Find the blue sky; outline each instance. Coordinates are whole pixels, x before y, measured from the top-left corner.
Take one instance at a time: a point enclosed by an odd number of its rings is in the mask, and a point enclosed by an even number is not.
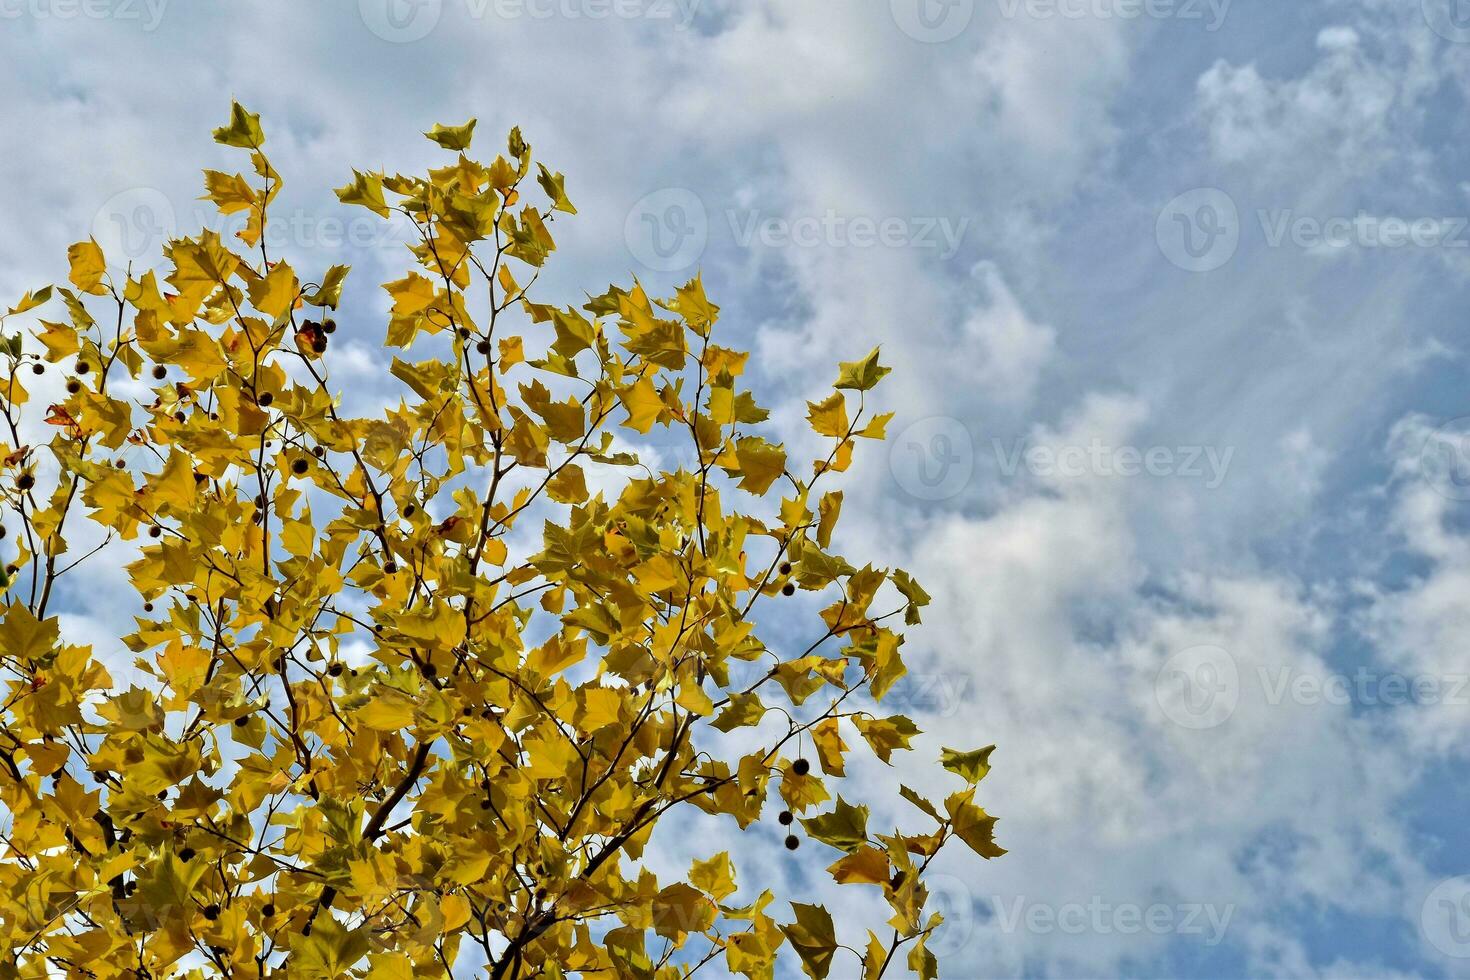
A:
[[[1470,5],[1460,0],[800,0],[320,0],[229,5],[211,0],[0,0],[0,293],[10,298],[60,275],[65,245],[90,234],[124,252],[198,226],[199,168],[239,165],[207,138],[234,96],[263,115],[293,220],[279,249],[309,263],[355,265],[344,327],[356,400],[390,390],[376,355],[386,298],[374,286],[403,267],[391,239],[372,239],[330,195],[353,167],[411,171],[437,158],[420,130],[474,116],[491,137],[518,123],[579,206],[541,287],[563,301],[636,275],[661,294],[700,268],[733,344],[758,351],[758,389],[794,439],[835,363],[884,344],[891,439],[852,474],[844,514],[849,554],[910,567],[936,597],[913,646],[908,703],[930,733],[905,778],[940,744],[1000,744],[983,795],[1010,855],[990,864],[957,856],[938,870],[952,930],[941,944],[948,977],[1470,976],[1467,731],[1470,727],[1470,452],[1464,328],[1469,260]],[[823,893],[821,855],[776,859],[763,830],[735,844],[743,883]],[[95,602],[96,589],[67,595],[66,627],[106,653],[121,611]],[[666,842],[676,866],[689,837]]]

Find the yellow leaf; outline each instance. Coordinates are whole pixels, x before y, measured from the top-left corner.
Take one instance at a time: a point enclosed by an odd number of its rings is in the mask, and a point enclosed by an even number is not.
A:
[[[390,689],[371,699],[360,709],[354,713],[354,720],[368,727],[380,731],[389,732],[398,731],[408,727],[414,722],[414,703],[406,694]]]
[[[40,621],[23,605],[17,603],[10,606],[0,627],[0,648],[8,657],[21,660],[39,658],[51,652],[59,638],[59,620],[54,617]]]
[[[890,876],[889,860],[884,852],[871,846],[862,846],[855,852],[840,859],[827,869],[834,879],[841,884],[861,883],[878,884],[886,884]]]
[[[704,861],[694,860],[690,872],[689,881],[694,885],[713,897],[717,901],[722,901],[737,890],[734,878],[735,870],[728,852],[722,852]]]
[[[764,495],[785,470],[786,454],[780,446],[771,444],[759,437],[751,436],[739,439],[736,445],[736,455],[738,463],[738,471],[742,477],[738,487],[757,495]]]
[[[72,245],[68,250],[68,257],[70,264],[69,280],[82,292],[97,295],[106,295],[107,289],[101,284],[106,271],[104,255],[94,239]]]
[[[651,379],[645,376],[637,382],[620,392],[619,397],[629,417],[624,421],[624,425],[641,433],[647,434],[665,407],[657,392]]]
[[[264,278],[253,280],[249,286],[249,294],[253,305],[261,312],[273,320],[277,320],[292,306],[299,292],[297,279],[292,269],[283,262],[278,262]]]
[[[809,412],[808,418],[814,431],[821,435],[840,437],[845,435],[849,426],[845,398],[840,391],[834,391],[832,395],[820,402],[808,402]]]
[[[256,206],[256,194],[242,175],[238,174],[232,175],[217,171],[207,170],[204,173],[206,189],[206,194],[200,199],[213,201],[221,214],[229,215]]]

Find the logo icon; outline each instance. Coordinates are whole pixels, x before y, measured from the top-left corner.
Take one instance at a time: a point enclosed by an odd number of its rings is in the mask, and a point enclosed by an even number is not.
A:
[[[969,485],[974,470],[974,446],[969,430],[957,419],[945,416],[935,416],[918,420],[907,427],[890,444],[890,469],[896,481],[905,492],[919,500],[936,501],[952,498]]]
[[[693,191],[683,188],[664,188],[645,195],[630,210],[625,221],[624,233],[626,246],[635,259],[652,270],[663,272],[673,272],[685,269],[697,262],[708,243],[708,220],[704,203]]]
[[[1459,501],[1470,500],[1470,417],[1461,417],[1446,422],[1427,438],[1420,456],[1420,470],[1423,477],[1436,492],[1449,499]]]
[[[177,234],[176,215],[171,201],[161,192],[152,188],[140,187],[123,191],[109,198],[97,212],[92,223],[91,235],[97,242],[109,264],[118,272],[124,272],[129,266],[146,269],[159,259],[162,246]]]
[[[964,31],[973,17],[975,7],[974,0],[890,0],[891,13],[896,24],[904,33],[916,40],[927,43],[939,43],[953,39]]]
[[[1470,43],[1470,0],[1422,0],[1422,9],[1425,20],[1435,33],[1452,42],[1459,43]]]
[[[393,43],[409,43],[423,39],[437,26],[442,14],[442,0],[359,0],[360,17],[371,32],[384,40]]]
[[[1209,272],[1220,268],[1230,261],[1239,246],[1240,226],[1238,209],[1228,194],[1216,188],[1199,188],[1180,195],[1168,203],[1160,213],[1156,226],[1156,237],[1163,255],[1177,267],[1192,272]]]
[[[1429,893],[1421,909],[1420,924],[1425,939],[1444,955],[1454,958],[1470,958],[1470,876],[1460,876],[1443,881]]]
[[[1155,698],[1165,716],[1174,723],[1186,729],[1203,730],[1217,727],[1229,719],[1238,704],[1240,689],[1238,668],[1232,656],[1224,648],[1202,645],[1177,652],[1162,666],[1155,679]]]
[[[925,909],[942,915],[945,927],[932,934],[925,946],[939,958],[957,956],[968,947],[975,927],[975,901],[970,885],[962,878],[951,874],[939,873],[923,878],[930,895]]]

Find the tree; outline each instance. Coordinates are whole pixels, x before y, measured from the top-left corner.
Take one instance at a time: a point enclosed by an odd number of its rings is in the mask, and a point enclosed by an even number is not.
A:
[[[636,282],[564,308],[535,302],[529,291],[553,247],[553,219],[575,214],[560,173],[536,167],[546,209],[524,203],[533,157],[518,129],[488,166],[467,157],[475,121],[426,134],[455,156],[420,178],[357,172],[339,200],[409,220],[415,269],[384,286],[392,300],[384,357],[404,399],[377,418],[344,417],[328,366],[347,267],[297,271],[268,253],[265,232],[282,179],[266,157],[259,119],[237,104],[215,140],[248,151],[254,176],[205,171],[207,198],[245,223],[234,246],[210,230],[166,245],[162,272],[114,272],[94,240],[70,248],[69,285],[32,291],[9,310],[1,353],[6,571],[0,655],[5,680],[0,796],[9,815],[0,870],[4,976],[444,976],[461,956],[480,958],[491,977],[679,977],[719,959],[729,973],[766,978],[786,945],[815,979],[845,956],[841,974],[877,977],[899,962],[933,977],[923,870],[954,837],[994,858],[993,819],[972,800],[991,750],[943,755],[965,786],[937,805],[904,788],[919,830],[882,834],[833,787],[857,738],[886,763],[918,730],[877,705],[904,671],[896,619],[915,625],[929,596],[904,572],[854,567],[831,549],[843,493],[824,486],[848,468],[857,439],[882,439],[886,416],[869,417],[865,398],[887,372],[875,352],[848,365],[808,418],[826,448],[807,474],[759,432],[768,414],[740,384],[749,355],[713,343],[718,312],[697,278],[657,302]],[[659,881],[641,860],[657,825],[702,811],[743,830],[757,824],[834,849],[836,882],[879,888],[893,910],[892,933],[841,946],[830,913],[796,901],[789,922],[766,892],[739,906],[728,852],[696,861],[681,881]],[[124,690],[91,651],[61,638],[57,587],[91,556],[126,544],[140,610],[126,643],[142,679]],[[811,639],[762,641],[755,617],[761,600],[801,608],[794,592],[829,598]],[[657,471],[640,463],[635,447],[656,425],[689,438],[690,466]],[[52,384],[61,372],[67,389],[39,423],[25,385]],[[96,543],[74,558],[66,538]]]

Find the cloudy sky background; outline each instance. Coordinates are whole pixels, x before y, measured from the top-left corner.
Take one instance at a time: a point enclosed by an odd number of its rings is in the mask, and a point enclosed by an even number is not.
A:
[[[294,227],[276,246],[296,263],[355,265],[343,332],[354,398],[391,389],[378,357],[386,298],[374,285],[402,273],[400,252],[330,194],[353,166],[413,172],[443,157],[418,131],[478,115],[483,142],[518,123],[582,212],[565,224],[539,297],[564,302],[635,274],[660,295],[701,268],[732,344],[759,352],[758,391],[794,437],[836,362],[884,344],[891,441],[862,457],[847,492],[843,552],[910,567],[936,598],[910,645],[913,679],[899,694],[931,733],[915,762],[942,744],[1000,744],[982,795],[1011,854],[990,864],[956,854],[939,869],[951,930],[940,943],[948,976],[1470,976],[1469,830],[1470,453],[1464,324],[1469,266],[1470,5],[1457,0],[441,0],[320,0],[233,5],[204,0],[0,0],[0,296],[62,278],[65,246],[92,233],[113,253],[156,249],[163,234],[199,226],[200,167],[240,169],[239,156],[207,140],[234,96],[262,114]],[[743,882],[784,881],[794,897],[822,891],[822,854],[788,860],[769,829],[737,843]],[[120,615],[91,590],[67,595],[68,628],[105,638]]]

